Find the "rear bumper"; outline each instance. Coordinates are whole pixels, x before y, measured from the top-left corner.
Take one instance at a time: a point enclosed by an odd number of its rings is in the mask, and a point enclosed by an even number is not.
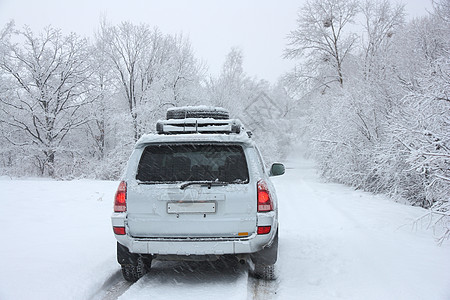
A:
[[[269,234],[260,235],[254,234],[248,237],[242,238],[232,238],[228,239],[214,238],[179,238],[175,239],[163,238],[136,238],[129,235],[115,235],[118,242],[129,249],[131,253],[159,255],[178,255],[182,256],[191,255],[215,255],[238,254],[246,254],[258,252],[273,242],[277,228],[277,224],[275,214],[265,213],[258,222],[262,226],[272,226],[271,230]],[[125,226],[124,218],[119,215],[113,216],[112,221],[113,226]]]
[[[202,239],[179,239],[175,240],[155,239],[135,239],[126,235],[122,236],[116,237],[119,242],[120,243],[128,248],[131,253],[168,255],[214,255],[237,254],[253,253],[262,250],[264,246],[270,243],[271,239],[271,235],[258,236],[256,235],[246,240],[225,240],[219,241],[214,239],[210,240]]]

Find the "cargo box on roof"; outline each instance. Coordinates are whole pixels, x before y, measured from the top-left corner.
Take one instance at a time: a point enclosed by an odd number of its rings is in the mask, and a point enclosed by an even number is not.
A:
[[[167,109],[166,118],[167,120],[172,119],[177,119],[198,118],[210,118],[220,120],[224,120],[229,119],[229,114],[228,110],[219,107],[199,106],[187,106],[183,107],[176,107]]]

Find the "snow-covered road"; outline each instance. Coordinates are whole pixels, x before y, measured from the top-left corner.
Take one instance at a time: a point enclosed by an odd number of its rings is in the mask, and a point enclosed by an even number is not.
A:
[[[151,272],[132,286],[124,283],[115,260],[115,242],[109,222],[113,195],[117,186],[117,182],[83,181],[63,182],[40,180],[0,180],[0,188],[4,195],[0,200],[2,209],[0,218],[3,228],[0,255],[3,259],[0,271],[0,299],[138,299],[142,298],[163,299],[393,299],[450,299],[450,242],[440,247],[436,246],[431,232],[420,227],[412,231],[412,221],[423,214],[425,210],[395,203],[384,197],[363,193],[341,185],[324,183],[315,175],[314,167],[309,161],[295,160],[287,163],[288,169],[285,176],[274,178],[280,203],[280,249],[277,267],[278,280],[271,282],[258,281],[248,276],[247,267],[226,261],[203,263],[156,262]]]
[[[336,184],[322,183],[315,173],[313,165],[307,161],[297,161],[290,165],[296,169],[289,170],[284,178],[275,178],[281,203],[280,219],[282,220],[280,241],[279,282],[278,294],[280,299],[450,299],[450,248],[448,244],[440,248],[436,246],[431,233],[424,230],[412,230],[412,221],[425,213],[422,209],[395,203],[383,196],[376,196]]]

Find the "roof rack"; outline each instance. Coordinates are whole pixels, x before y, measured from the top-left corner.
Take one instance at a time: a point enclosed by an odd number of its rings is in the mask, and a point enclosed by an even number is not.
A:
[[[244,128],[240,120],[234,119],[221,120],[209,118],[187,118],[185,119],[178,119],[162,120],[158,121],[156,125],[156,129],[158,134],[179,134],[202,133],[206,133],[215,134],[219,133],[230,134],[230,133],[239,134],[244,130]]]

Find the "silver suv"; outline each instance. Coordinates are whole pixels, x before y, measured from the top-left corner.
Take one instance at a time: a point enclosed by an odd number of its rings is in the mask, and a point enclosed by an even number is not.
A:
[[[278,237],[278,208],[276,194],[269,177],[284,174],[284,165],[274,163],[268,172],[257,147],[251,137],[251,133],[246,131],[239,120],[229,119],[228,112],[223,109],[202,106],[175,108],[167,110],[167,120],[157,122],[157,134],[144,135],[136,144],[116,194],[112,219],[113,230],[117,241],[117,256],[124,278],[129,281],[136,281],[147,272],[153,259],[164,260],[214,260],[231,254],[243,263],[248,261],[255,276],[267,279],[274,279],[274,265],[277,259]]]

